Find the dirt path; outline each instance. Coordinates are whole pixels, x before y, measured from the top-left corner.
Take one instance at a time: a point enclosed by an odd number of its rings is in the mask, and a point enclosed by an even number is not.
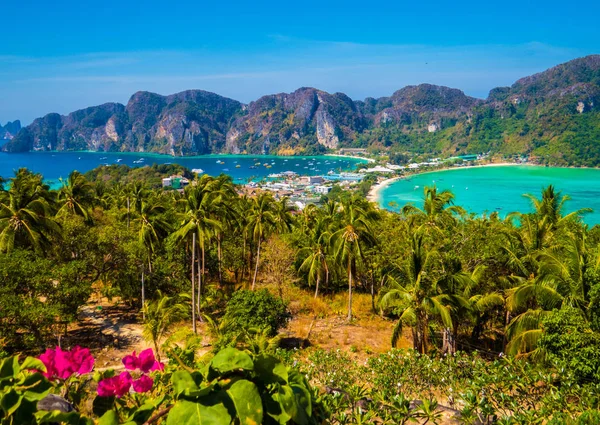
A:
[[[107,368],[117,368],[122,367],[121,358],[135,350],[138,352],[148,347],[142,336],[142,325],[138,323],[137,312],[121,304],[93,303],[80,308],[79,315],[79,320],[69,331],[67,336],[63,340],[65,344],[69,346],[78,345],[90,348],[96,360],[96,368],[101,370]]]

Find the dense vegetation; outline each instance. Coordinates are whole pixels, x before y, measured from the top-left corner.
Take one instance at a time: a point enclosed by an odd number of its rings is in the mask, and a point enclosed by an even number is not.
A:
[[[170,361],[165,372],[155,371],[156,387],[151,399],[132,393],[103,409],[117,409],[108,423],[143,423],[162,409],[172,410],[165,423],[176,423],[170,415],[193,415],[198,403],[227,411],[230,417],[244,417],[229,375],[255,386],[270,418],[279,423],[403,423],[411,419],[439,423],[443,411],[456,411],[463,422],[532,423],[543,419],[561,423],[580,417],[581,423],[596,423],[600,380],[600,277],[598,273],[600,232],[581,223],[582,210],[565,216],[561,210],[569,198],[545,187],[540,198],[530,195],[533,212],[472,217],[453,203],[453,194],[425,187],[423,205],[405,207],[399,214],[381,211],[362,198],[348,194],[299,211],[263,192],[254,197],[240,195],[228,177],[198,177],[184,192],[164,191],[131,178],[130,173],[160,174],[158,167],[132,171],[117,167],[88,173],[89,179],[74,171],[58,191],[50,190],[41,176],[22,169],[6,182],[0,194],[0,332],[3,356],[26,350],[33,353],[61,343],[66,329],[93,292],[117,298],[141,311],[147,340]],[[278,348],[277,332],[290,317],[286,288],[311,291],[315,299],[337,293],[346,296],[346,321],[357,315],[356,294],[371,296],[369,308],[395,322],[390,347],[407,340],[414,349],[372,356],[364,366],[353,362],[344,353],[313,350],[286,351]],[[74,384],[45,380],[23,369],[43,369],[34,361],[20,367],[13,358],[0,367],[0,397],[4,423],[11,423],[17,397],[31,413],[31,404],[51,391],[63,394],[86,413],[85,403],[69,394],[69,388],[82,388],[83,399],[94,385],[82,375]],[[212,360],[195,356],[197,346],[192,331],[200,320],[209,322],[216,354]],[[190,324],[185,344],[175,344],[168,336],[174,324]],[[132,378],[101,371],[95,380],[109,379],[113,389],[128,383]],[[14,386],[21,379],[41,386],[38,396]],[[279,414],[264,393],[285,407]],[[289,371],[278,364],[273,354],[289,362]],[[309,379],[310,385],[295,371],[299,368]],[[237,366],[214,366],[233,361]]]

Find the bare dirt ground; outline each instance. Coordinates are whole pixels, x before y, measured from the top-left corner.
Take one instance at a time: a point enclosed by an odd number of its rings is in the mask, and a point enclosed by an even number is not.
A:
[[[117,368],[122,367],[121,360],[125,355],[130,354],[134,351],[138,352],[149,347],[142,337],[142,325],[138,316],[138,311],[130,308],[122,303],[102,299],[91,301],[80,309],[78,322],[70,327],[67,336],[63,339],[63,343],[69,346],[79,345],[90,348],[96,359],[96,368],[101,370],[107,368]]]

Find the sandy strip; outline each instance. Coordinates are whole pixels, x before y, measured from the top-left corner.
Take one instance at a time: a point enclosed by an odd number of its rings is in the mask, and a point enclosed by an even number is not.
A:
[[[349,158],[358,159],[364,161],[371,162],[375,162],[375,160],[374,159],[357,156],[348,155],[338,154],[325,154],[324,156],[338,157],[343,158]]]

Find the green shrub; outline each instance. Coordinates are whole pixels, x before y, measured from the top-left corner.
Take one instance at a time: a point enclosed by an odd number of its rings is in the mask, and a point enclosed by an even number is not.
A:
[[[285,303],[266,290],[255,291],[241,290],[235,293],[227,304],[225,314],[221,322],[221,334],[215,348],[219,349],[229,345],[233,345],[242,338],[249,333],[262,333],[273,338],[281,328],[285,327],[291,316]]]

